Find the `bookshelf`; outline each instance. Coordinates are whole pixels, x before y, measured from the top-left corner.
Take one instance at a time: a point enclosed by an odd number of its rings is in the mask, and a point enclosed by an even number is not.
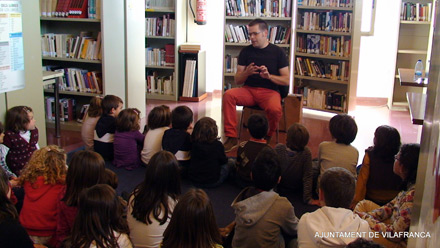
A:
[[[223,31],[225,35],[223,50],[224,57],[223,70],[223,90],[225,91],[231,88],[238,87],[234,81],[238,57],[241,50],[245,47],[251,45],[246,25],[253,20],[257,18],[263,19],[267,22],[269,27],[268,34],[269,41],[274,44],[285,49],[285,53],[291,58],[292,36],[292,28],[293,24],[292,13],[292,7],[295,1],[293,0],[281,1],[277,8],[268,7],[264,5],[257,8],[247,5],[241,8],[236,5],[237,1],[225,0],[225,25]]]
[[[78,132],[81,128],[81,124],[77,122],[77,118],[83,105],[89,103],[91,97],[109,94],[119,95],[125,102],[125,54],[121,49],[124,45],[124,24],[120,22],[124,15],[124,7],[123,2],[116,0],[96,1],[98,15],[90,18],[77,18],[44,16],[40,7],[40,30],[42,42],[42,66],[50,70],[64,70],[64,77],[60,79],[61,86],[58,93],[61,99],[69,98],[69,108],[73,108],[68,120],[60,122],[61,130],[74,130]],[[48,100],[56,95],[53,87],[45,86],[44,92],[46,107],[46,125],[51,128],[55,122],[48,111],[54,109],[47,106]],[[83,45],[86,39],[81,37],[88,37],[88,46]],[[78,46],[76,53],[72,52]],[[74,44],[78,38],[78,45]],[[84,50],[84,56],[80,55]]]
[[[303,107],[308,109],[324,111],[334,113],[347,113],[349,109],[350,94],[355,88],[351,73],[353,58],[355,11],[355,0],[339,1],[322,1],[321,6],[318,6],[317,1],[309,1],[305,0],[297,3],[296,10],[296,18],[294,46],[294,93],[303,95]]]
[[[206,68],[206,52],[202,50],[179,50],[179,62],[180,66],[179,71],[179,90],[178,92],[180,101],[185,101],[198,102],[203,100],[207,97],[206,88],[206,74],[205,76]],[[185,86],[185,80],[191,78],[191,70],[186,71],[186,67],[190,68],[189,64],[187,64],[188,59],[196,62],[195,63],[193,74],[194,80],[188,80],[187,84],[191,82],[190,84]],[[189,96],[185,96],[185,92],[191,95]],[[192,87],[188,85],[192,85],[193,89],[192,90],[188,89]],[[187,72],[189,75],[185,75]]]
[[[398,43],[396,57],[396,66],[395,70],[396,76],[394,82],[392,94],[389,98],[388,105],[392,108],[408,106],[407,93],[422,94],[425,90],[421,87],[417,87],[402,85],[399,76],[399,69],[403,70],[408,69],[414,71],[414,67],[418,59],[422,60],[424,67],[426,73],[429,68],[431,53],[431,45],[433,34],[433,29],[432,14],[435,10],[435,0],[425,0],[409,1],[405,0],[401,2],[400,21],[398,35]],[[419,15],[411,15],[411,9],[415,14],[418,10]]]
[[[166,1],[150,1],[145,7],[145,21],[146,25],[145,36],[145,62],[146,84],[146,98],[149,99],[177,101],[179,88],[178,83],[178,70],[179,66],[178,55],[178,46],[183,43],[186,30],[185,24],[182,20],[185,15],[185,2],[176,0],[170,0]]]

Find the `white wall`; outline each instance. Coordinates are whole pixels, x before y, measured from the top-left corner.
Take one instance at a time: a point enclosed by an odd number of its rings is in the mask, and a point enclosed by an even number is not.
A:
[[[362,36],[361,41],[359,66],[357,86],[357,97],[370,97],[387,98],[391,96],[393,88],[395,76],[395,72],[396,56],[398,40],[398,34],[400,15],[400,1],[377,0],[376,19],[376,23],[374,27],[374,36]]]
[[[223,32],[224,20],[224,0],[210,0],[206,2],[208,7],[207,20],[207,25],[199,25],[195,24],[191,11],[188,6],[188,42],[194,42],[201,43],[203,48],[206,52],[206,91],[211,92],[214,90],[222,90],[222,79],[223,75],[222,71],[223,61],[223,42],[224,36]],[[191,0],[194,12],[196,8],[196,0]]]

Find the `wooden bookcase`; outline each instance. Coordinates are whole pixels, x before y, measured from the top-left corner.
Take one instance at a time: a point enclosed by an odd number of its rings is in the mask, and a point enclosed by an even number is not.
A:
[[[233,67],[229,65],[230,58],[235,58],[237,61],[240,51],[246,46],[251,45],[249,38],[246,34],[246,31],[243,31],[245,40],[237,41],[238,37],[236,38],[229,39],[227,34],[231,32],[230,26],[231,27],[235,28],[240,26],[247,30],[246,25],[254,19],[259,18],[267,22],[269,27],[269,36],[270,38],[271,28],[277,28],[278,31],[281,26],[285,33],[278,38],[279,42],[274,42],[274,44],[285,49],[285,53],[289,58],[289,63],[291,66],[291,50],[293,33],[292,28],[293,23],[292,20],[292,7],[294,3],[294,0],[290,0],[290,9],[287,4],[283,10],[281,5],[278,10],[272,12],[263,7],[261,13],[262,14],[254,13],[250,6],[246,7],[247,11],[237,11],[237,7],[234,7],[234,1],[229,0],[225,0],[226,11],[225,12],[225,26],[223,32],[225,34],[224,47],[223,80],[223,92],[228,89],[237,87],[234,82],[234,77],[236,70],[236,66],[235,62]],[[286,41],[282,41],[286,36],[289,31],[290,38]]]
[[[124,44],[124,24],[118,23],[123,19],[124,13],[124,7],[123,2],[116,0],[101,1],[100,11],[101,15],[99,19],[79,18],[40,17],[41,35],[49,33],[60,34],[71,34],[75,37],[79,36],[81,32],[85,31],[89,32],[90,36],[96,40],[99,32],[101,35],[101,59],[94,59],[96,60],[59,57],[42,56],[42,62],[43,66],[53,66],[61,68],[76,68],[89,71],[97,71],[102,73],[102,86],[101,93],[82,92],[73,90],[60,90],[59,94],[61,98],[71,98],[75,100],[76,104],[74,111],[77,114],[73,121],[61,122],[61,130],[73,130],[77,131],[81,129],[81,124],[76,121],[77,118],[83,105],[90,102],[91,97],[100,96],[111,94],[117,95],[125,101],[125,64],[124,60],[125,54],[123,50]],[[45,96],[54,96],[54,90],[45,88],[44,92]],[[46,123],[47,127],[54,127],[54,121],[46,119]]]
[[[426,72],[428,71],[430,63],[431,51],[431,46],[433,34],[433,29],[432,14],[435,10],[435,1],[431,0],[425,0],[409,1],[405,0],[401,2],[401,12],[399,29],[398,34],[398,45],[396,57],[396,62],[395,77],[393,91],[388,103],[390,107],[408,106],[406,92],[423,93],[423,88],[419,87],[404,86],[400,84],[398,69],[414,69],[417,60],[422,60]],[[416,19],[404,16],[404,5],[409,3],[419,4],[419,8],[424,5],[429,9],[428,4],[431,5],[429,15],[423,19],[415,20]]]
[[[309,1],[302,1],[301,5],[297,5],[296,10],[295,40],[294,65],[294,87],[293,92],[303,95],[304,103],[304,107],[311,109],[339,113],[347,113],[349,108],[350,91],[351,83],[351,73],[353,44],[355,1],[353,0],[345,4],[340,1],[340,5],[324,6],[307,5]]]
[[[148,18],[155,18],[163,23],[163,19],[174,20],[169,27],[167,32],[156,31],[156,33],[151,33],[152,29],[148,29],[150,25],[146,24],[145,41],[145,46],[146,66],[145,64],[147,89],[146,96],[147,99],[165,100],[178,101],[178,70],[179,66],[178,55],[178,46],[183,43],[186,30],[185,24],[182,20],[185,15],[185,1],[172,0],[170,1],[162,1],[160,6],[146,6],[145,14],[145,18],[146,23]],[[172,53],[174,61],[174,64],[164,64],[154,58],[152,62],[147,62],[147,48],[158,51],[162,50],[165,51],[166,45],[173,45],[173,49]],[[171,83],[172,92],[158,92],[158,87],[151,88],[152,81],[147,78],[153,75],[157,86],[157,82],[159,81],[172,78]],[[165,55],[165,52],[163,52],[160,56]],[[161,52],[155,54],[154,57]]]

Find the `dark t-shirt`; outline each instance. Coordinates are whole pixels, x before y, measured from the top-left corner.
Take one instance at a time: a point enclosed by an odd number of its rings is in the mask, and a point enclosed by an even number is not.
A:
[[[217,182],[220,177],[220,173],[222,165],[226,164],[228,160],[225,154],[223,144],[217,140],[211,143],[203,142],[202,143],[196,142],[192,144],[191,157],[191,162],[188,173],[191,180],[197,183],[204,184],[212,184]]]
[[[260,66],[265,65],[268,69],[269,73],[275,75],[280,75],[279,69],[283,68],[289,65],[287,57],[283,49],[273,44],[269,43],[269,45],[262,49],[253,47],[252,45],[245,47],[240,53],[238,60],[238,65],[245,66],[249,65],[253,62],[255,65]],[[272,82],[268,79],[264,79],[257,74],[256,75],[252,75],[247,78],[244,85],[254,87],[259,87],[266,88],[278,91],[278,85]]]

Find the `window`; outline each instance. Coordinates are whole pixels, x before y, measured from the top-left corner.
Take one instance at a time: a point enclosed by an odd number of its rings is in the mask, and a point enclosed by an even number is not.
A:
[[[376,10],[376,0],[363,0],[362,3],[362,12],[361,31],[361,35],[364,36],[369,36],[374,35],[374,29]]]

